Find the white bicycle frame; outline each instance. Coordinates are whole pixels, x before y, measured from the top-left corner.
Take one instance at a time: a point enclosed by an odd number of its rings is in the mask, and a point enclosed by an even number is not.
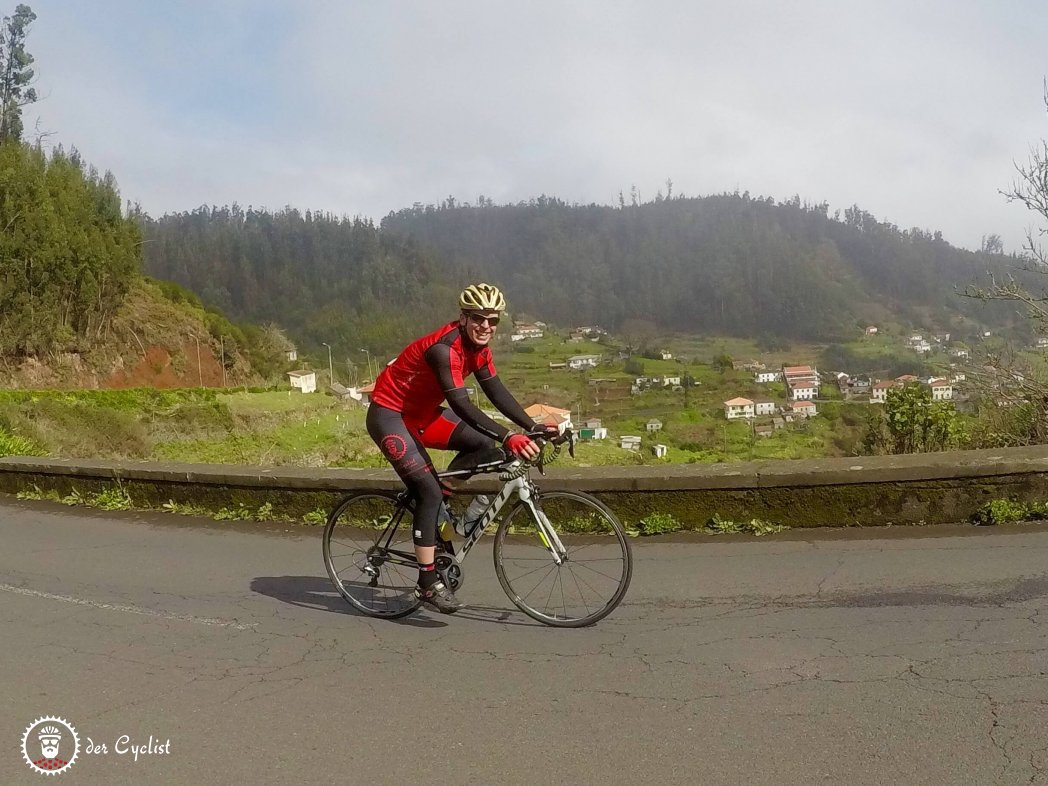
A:
[[[508,466],[499,478],[507,478],[504,484],[477,521],[473,528],[466,536],[465,542],[456,552],[453,558],[455,562],[461,564],[473,546],[483,535],[487,526],[491,524],[515,494],[529,510],[538,526],[543,543],[550,552],[554,561],[558,566],[562,564],[566,554],[566,550],[556,531],[545,514],[535,500],[537,489],[531,481],[527,471],[516,473],[521,465],[519,461]],[[445,478],[467,473],[442,473],[440,477]],[[468,474],[474,474],[477,470],[473,470]]]

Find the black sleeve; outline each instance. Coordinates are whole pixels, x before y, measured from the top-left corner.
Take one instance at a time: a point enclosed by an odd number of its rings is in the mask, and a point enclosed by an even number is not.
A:
[[[502,443],[511,431],[489,417],[470,401],[465,388],[456,384],[451,368],[450,349],[447,345],[438,342],[427,350],[424,357],[436,375],[449,405],[453,412],[469,425],[484,434]]]
[[[477,371],[475,375],[484,393],[500,412],[525,431],[534,431],[537,427],[531,416],[530,418],[501,381],[497,375],[492,375],[486,367]]]

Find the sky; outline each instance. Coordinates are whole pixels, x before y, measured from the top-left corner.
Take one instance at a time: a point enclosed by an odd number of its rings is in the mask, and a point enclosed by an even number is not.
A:
[[[1003,197],[1033,145],[1048,137],[1043,81],[1048,73],[1048,4],[1042,0],[698,0],[625,2],[616,0],[442,0],[164,0],[27,0],[37,17],[27,37],[41,100],[22,111],[28,139],[42,133],[45,145],[76,147],[87,162],[116,176],[123,197],[155,216],[224,203],[278,210],[286,206],[379,220],[393,210],[446,200],[475,203],[481,195],[503,204],[549,194],[570,203],[615,204],[634,187],[645,202],[660,193],[693,196],[735,192],[829,204],[831,213],[855,205],[899,227],[939,231],[954,245],[976,249],[986,234],[999,234],[1007,252],[1018,250],[1037,217]]]

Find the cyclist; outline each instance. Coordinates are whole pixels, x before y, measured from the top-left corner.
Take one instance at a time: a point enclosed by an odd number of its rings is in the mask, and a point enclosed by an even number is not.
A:
[[[416,596],[442,613],[453,613],[463,606],[435,569],[438,520],[443,494],[426,447],[459,451],[456,461],[467,454],[492,448],[495,440],[521,459],[534,459],[540,448],[526,433],[514,431],[488,417],[469,398],[463,381],[473,374],[489,401],[523,432],[556,434],[556,427],[536,425],[498,378],[489,346],[506,306],[504,296],[497,287],[484,283],[467,286],[459,296],[459,318],[412,342],[377,377],[366,420],[367,431],[416,499],[413,538],[419,573]]]

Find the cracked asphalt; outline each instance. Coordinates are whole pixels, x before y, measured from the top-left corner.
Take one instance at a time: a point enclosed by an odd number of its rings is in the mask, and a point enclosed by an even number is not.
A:
[[[332,590],[324,574],[318,530],[215,523],[164,515],[87,511],[0,497],[1,784],[38,783],[45,779],[22,762],[19,744],[25,727],[42,715],[62,716],[78,730],[82,748],[76,763],[55,779],[84,784],[368,783],[575,784],[1048,784],[1048,527],[1038,525],[997,531],[966,526],[794,532],[760,539],[695,537],[635,541],[636,574],[626,601],[611,617],[586,630],[544,628],[515,610],[500,590],[484,541],[467,562],[463,596],[472,606],[452,618],[423,613],[397,623],[356,616]],[[138,743],[170,741],[170,755],[118,755],[113,742],[123,734]],[[87,737],[109,753],[86,753]]]

